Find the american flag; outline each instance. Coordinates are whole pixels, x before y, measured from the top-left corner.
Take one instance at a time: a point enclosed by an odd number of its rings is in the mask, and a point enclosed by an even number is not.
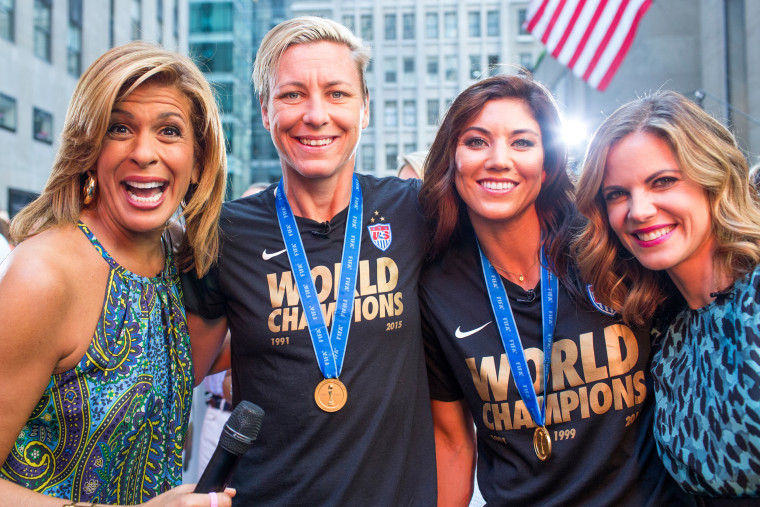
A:
[[[600,91],[606,89],[624,58],[633,41],[638,24],[651,5],[652,0],[531,0],[526,19],[526,29],[542,41],[549,53],[562,64],[572,69],[573,73]]]

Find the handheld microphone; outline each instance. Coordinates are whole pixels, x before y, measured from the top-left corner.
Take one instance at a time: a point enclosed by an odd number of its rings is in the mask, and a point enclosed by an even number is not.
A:
[[[264,414],[263,409],[247,400],[243,400],[234,409],[224,427],[218,444],[195,488],[194,493],[222,492],[228,484],[233,472],[243,455],[251,446],[257,437]]]

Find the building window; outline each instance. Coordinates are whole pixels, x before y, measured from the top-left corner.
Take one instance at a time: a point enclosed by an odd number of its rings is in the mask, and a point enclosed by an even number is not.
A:
[[[385,40],[395,40],[397,37],[396,14],[385,14]]]
[[[455,12],[446,12],[444,15],[444,37],[448,39],[455,39],[457,36],[457,18]]]
[[[527,15],[527,9],[523,8],[518,10],[518,14],[517,18],[518,24],[518,35],[529,35],[529,33],[525,26]]]
[[[35,0],[34,7],[34,51],[36,56],[46,61],[51,62],[51,34],[52,12],[51,0]]]
[[[397,59],[394,57],[385,57],[384,61],[385,83],[397,83],[397,71],[396,67],[397,63]]]
[[[217,103],[220,110],[224,114],[232,113],[234,110],[234,83],[230,82],[214,82],[213,85],[216,93]]]
[[[110,0],[109,5],[109,47],[114,47],[114,8],[115,0]]]
[[[468,32],[470,37],[481,37],[481,17],[479,11],[470,11],[468,17]]]
[[[53,118],[52,114],[34,107],[33,112],[33,139],[50,144],[52,144],[53,140]]]
[[[406,78],[410,80],[414,78],[415,70],[415,62],[414,57],[411,56],[403,58],[403,73]]]
[[[389,127],[394,127],[398,126],[398,118],[397,101],[385,101],[384,118],[384,126]]]
[[[439,36],[439,20],[438,13],[430,12],[426,14],[425,22],[426,30],[426,38],[433,39],[437,39]]]
[[[482,74],[481,59],[480,55],[469,55],[470,67],[470,79],[476,80],[480,78]]]
[[[432,126],[436,126],[438,122],[440,106],[440,102],[439,99],[427,99],[427,125]]]
[[[175,40],[175,44],[178,44],[179,34],[179,11],[178,0],[174,0],[173,5],[172,18],[173,16],[173,35]]]
[[[407,13],[403,14],[402,21],[403,26],[402,31],[403,29],[402,37],[406,40],[411,40],[415,38],[415,13]]]
[[[354,33],[355,33],[355,19],[353,15],[343,15],[342,20],[342,24],[348,28]]]
[[[488,55],[487,59],[488,63],[488,67],[489,75],[493,76],[498,74],[498,68],[500,63],[498,55]]]
[[[428,83],[436,83],[439,79],[439,59],[437,55],[431,55],[427,57],[427,70],[426,74]]]
[[[77,77],[81,74],[82,28],[82,0],[69,0],[69,15],[68,32],[67,55],[67,70],[70,75]]]
[[[488,11],[486,16],[487,26],[487,36],[492,37],[499,36],[499,12],[495,10],[491,11]]]
[[[200,68],[205,72],[232,72],[233,68],[233,42],[221,42],[219,43],[200,43],[190,44],[190,53]]]
[[[526,69],[532,72],[533,68],[533,61],[532,54],[528,52],[524,52],[519,54],[520,65]]]
[[[366,15],[361,15],[360,20],[361,33],[360,35],[363,40],[368,42],[373,40],[373,23],[371,14],[364,14]]]
[[[1,128],[15,132],[17,127],[17,107],[15,99],[4,94],[0,93],[0,128]]]
[[[363,173],[372,174],[374,173],[374,162],[375,154],[374,145],[369,143],[361,145],[361,167]]]
[[[157,42],[161,45],[163,45],[164,39],[164,12],[163,14],[164,7],[163,0],[157,0],[156,5]]]
[[[190,33],[198,33],[229,32],[233,31],[234,9],[232,2],[214,3],[205,2],[203,3],[194,3],[190,4]]]
[[[405,143],[403,149],[404,149],[403,153],[405,154],[409,154],[414,152],[417,151],[417,144],[413,142],[414,143]]]
[[[403,100],[403,125],[406,126],[412,127],[416,126],[417,122],[417,117],[416,102],[413,100]]]
[[[15,0],[0,0],[0,38],[2,38],[12,42],[14,39],[14,26]]]
[[[457,80],[457,55],[446,55],[445,58],[445,81],[453,82]]]
[[[131,5],[131,40],[139,40],[141,37],[142,4],[142,0],[132,0]]]
[[[395,144],[386,144],[386,169],[389,171],[395,171],[398,163],[398,146]]]
[[[370,99],[368,107],[369,116],[369,120],[367,128],[369,128],[373,127],[374,123],[374,114],[375,110],[374,105],[374,100]]]

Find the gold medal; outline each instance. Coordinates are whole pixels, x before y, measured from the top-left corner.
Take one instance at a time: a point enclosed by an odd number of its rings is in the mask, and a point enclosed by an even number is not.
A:
[[[533,440],[534,450],[540,461],[545,461],[550,457],[552,445],[550,435],[546,427],[537,427],[534,433]]]
[[[334,412],[340,410],[345,406],[347,398],[347,390],[343,383],[337,379],[329,378],[320,382],[315,389],[315,401],[319,408],[327,412]]]

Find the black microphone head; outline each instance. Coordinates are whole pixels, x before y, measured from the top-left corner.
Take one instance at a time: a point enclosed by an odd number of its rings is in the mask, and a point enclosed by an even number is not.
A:
[[[234,409],[224,427],[219,441],[219,445],[229,452],[236,455],[243,455],[256,439],[263,420],[264,412],[262,408],[255,404],[246,400],[242,400]]]

